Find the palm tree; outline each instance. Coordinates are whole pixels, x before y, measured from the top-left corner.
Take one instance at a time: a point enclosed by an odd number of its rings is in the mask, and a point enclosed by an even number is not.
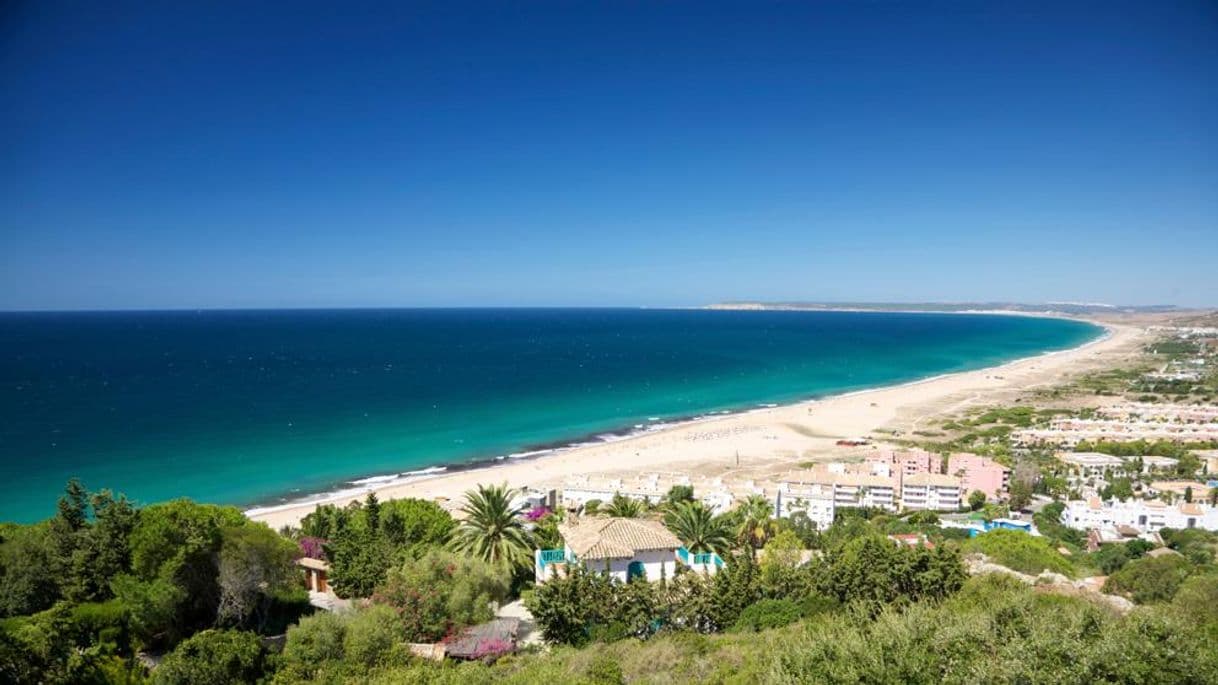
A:
[[[738,524],[737,533],[738,538],[742,544],[746,544],[755,549],[762,547],[774,531],[773,510],[773,504],[762,495],[752,495],[745,500],[735,512]]]
[[[714,552],[724,556],[731,549],[733,537],[730,522],[723,517],[714,515],[712,511],[701,502],[679,502],[667,512],[664,523],[668,529],[680,539],[691,553]]]
[[[451,549],[507,569],[526,566],[530,563],[531,544],[521,516],[521,509],[513,506],[511,501],[516,492],[505,484],[486,486],[479,484],[476,490],[466,491],[466,503],[460,510],[464,515],[449,544]]]
[[[643,507],[642,502],[624,496],[616,492],[609,506],[600,511],[612,517],[633,518],[637,518],[641,516],[643,512]]]

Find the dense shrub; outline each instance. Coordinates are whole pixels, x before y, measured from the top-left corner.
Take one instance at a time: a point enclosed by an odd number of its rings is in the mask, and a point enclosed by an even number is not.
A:
[[[1070,577],[1074,575],[1075,571],[1071,562],[1059,553],[1047,540],[1018,531],[998,529],[976,536],[965,543],[965,550],[981,552],[987,555],[993,562],[1019,572],[1035,575],[1047,570]]]
[[[802,612],[800,605],[793,601],[784,599],[764,599],[745,608],[734,626],[735,631],[749,631],[754,632],[784,626],[794,622],[799,619]]]
[[[344,655],[344,644],[346,633],[345,621],[340,617],[329,612],[321,612],[303,619],[299,623],[288,630],[282,657],[283,668],[280,674],[284,681],[297,681],[314,677],[327,663],[341,661]]]
[[[1084,600],[1038,594],[1007,579],[984,577],[970,581],[971,588],[938,606],[922,603],[900,613],[888,608],[872,621],[850,613],[836,613],[810,623],[805,633],[785,643],[782,650],[773,650],[769,677],[773,682],[874,683],[934,683],[1013,682],[1046,683],[1127,682],[1152,683],[1214,682],[1218,675],[1218,654],[1195,626],[1164,613],[1136,612],[1125,618]]]
[[[1210,573],[1190,577],[1181,584],[1173,599],[1172,610],[1180,616],[1199,625],[1209,625],[1218,627],[1218,574]]]
[[[1129,563],[1108,578],[1104,587],[1104,592],[1126,595],[1139,604],[1171,601],[1187,578],[1198,569],[1190,560],[1178,555],[1168,555],[1159,557],[1146,557]]]
[[[390,606],[398,612],[408,640],[415,642],[436,641],[465,627],[489,620],[495,615],[492,606],[504,600],[509,591],[509,580],[504,572],[482,561],[443,550],[433,549],[418,559],[407,561],[398,568],[392,569],[373,595],[374,602]]]
[[[120,652],[129,653],[130,649],[128,611],[124,604],[116,599],[104,602],[80,604],[72,608],[69,615],[70,630],[74,643],[85,648],[91,644],[105,644]]]
[[[347,663],[360,668],[369,668],[398,661],[404,658],[403,646],[406,641],[405,631],[397,614],[392,608],[381,605],[376,605],[359,612],[347,620],[343,649]]]
[[[844,603],[860,603],[875,611],[888,604],[946,597],[960,588],[967,578],[958,553],[954,548],[943,546],[934,548],[898,546],[885,537],[867,536],[850,541],[832,553],[828,569],[821,581],[821,592]]]
[[[265,664],[265,654],[257,636],[250,632],[227,630],[205,630],[185,640],[170,653],[153,672],[153,683],[169,685],[228,685],[232,683],[253,683],[263,675]]]

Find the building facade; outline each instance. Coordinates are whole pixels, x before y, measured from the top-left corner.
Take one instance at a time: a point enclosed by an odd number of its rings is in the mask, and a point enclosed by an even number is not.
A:
[[[1213,531],[1218,530],[1218,509],[1205,503],[1194,502],[1169,505],[1160,500],[1136,500],[1102,502],[1098,497],[1085,500],[1069,501],[1062,512],[1060,520],[1064,525],[1081,530],[1131,528],[1139,532],[1156,532],[1164,528],[1182,529],[1197,528]]]
[[[904,510],[949,511],[959,509],[961,505],[961,480],[944,474],[930,473],[920,473],[904,478],[901,493],[901,505]]]
[[[966,499],[972,492],[979,491],[984,493],[987,499],[996,500],[1005,496],[1009,489],[1011,470],[990,458],[973,454],[960,453],[951,455],[948,461],[947,474],[960,479],[961,495]]]

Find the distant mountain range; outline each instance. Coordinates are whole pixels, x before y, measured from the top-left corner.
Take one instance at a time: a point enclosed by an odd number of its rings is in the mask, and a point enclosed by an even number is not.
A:
[[[1035,313],[1084,314],[1113,313],[1165,313],[1182,311],[1174,305],[1147,305],[1139,306],[1076,302],[1051,302],[1035,304],[1002,302],[930,303],[819,302],[760,302],[741,301],[710,304],[705,307],[711,309],[821,310],[940,312],[960,312],[1003,311]]]

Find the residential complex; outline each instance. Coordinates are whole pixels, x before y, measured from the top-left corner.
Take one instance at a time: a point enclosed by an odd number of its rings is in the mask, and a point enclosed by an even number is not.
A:
[[[1120,475],[1124,473],[1126,468],[1125,459],[1118,457],[1096,452],[1058,452],[1055,456],[1060,461],[1069,466],[1078,474],[1084,477],[1103,477],[1107,475]]]
[[[1130,529],[1139,533],[1156,532],[1164,528],[1182,529],[1195,528],[1218,531],[1218,509],[1204,502],[1179,503],[1170,505],[1160,500],[1147,500],[1131,499],[1124,502],[1118,501],[1103,502],[1097,496],[1086,500],[1076,500],[1068,502],[1061,515],[1061,522],[1065,525],[1082,530],[1116,531],[1123,528]]]
[[[1004,496],[1009,490],[1011,470],[990,458],[973,454],[959,453],[949,456],[946,473],[960,479],[961,495],[966,499],[972,492],[977,491],[984,493],[987,499],[996,500]]]
[[[1009,484],[1010,470],[991,459],[970,454],[955,454],[948,462],[949,473],[943,473],[945,461],[942,456],[922,450],[871,450],[858,461],[841,461],[818,463],[813,468],[797,470],[763,480],[716,477],[692,478],[684,474],[646,474],[636,479],[604,478],[581,476],[569,479],[560,486],[560,505],[574,512],[594,500],[606,505],[617,495],[653,504],[659,503],[674,485],[692,487],[694,497],[716,513],[724,513],[749,496],[763,496],[773,503],[775,515],[784,517],[801,512],[823,529],[831,525],[840,507],[874,508],[892,512],[904,510],[954,510],[961,507],[969,492],[979,489],[992,499],[1004,497]]]
[[[1218,422],[1211,420],[1203,422],[1157,420],[1059,418],[1052,421],[1048,428],[1031,428],[1014,431],[1011,436],[1012,443],[1017,446],[1051,445],[1066,448],[1072,448],[1085,441],[1091,442],[1100,441],[1128,442],[1138,440],[1154,441],[1165,440],[1176,442],[1202,442],[1218,440]]]
[[[923,510],[942,511],[959,509],[961,505],[961,480],[953,476],[935,473],[919,473],[904,478],[901,497],[902,508],[906,510]]]

